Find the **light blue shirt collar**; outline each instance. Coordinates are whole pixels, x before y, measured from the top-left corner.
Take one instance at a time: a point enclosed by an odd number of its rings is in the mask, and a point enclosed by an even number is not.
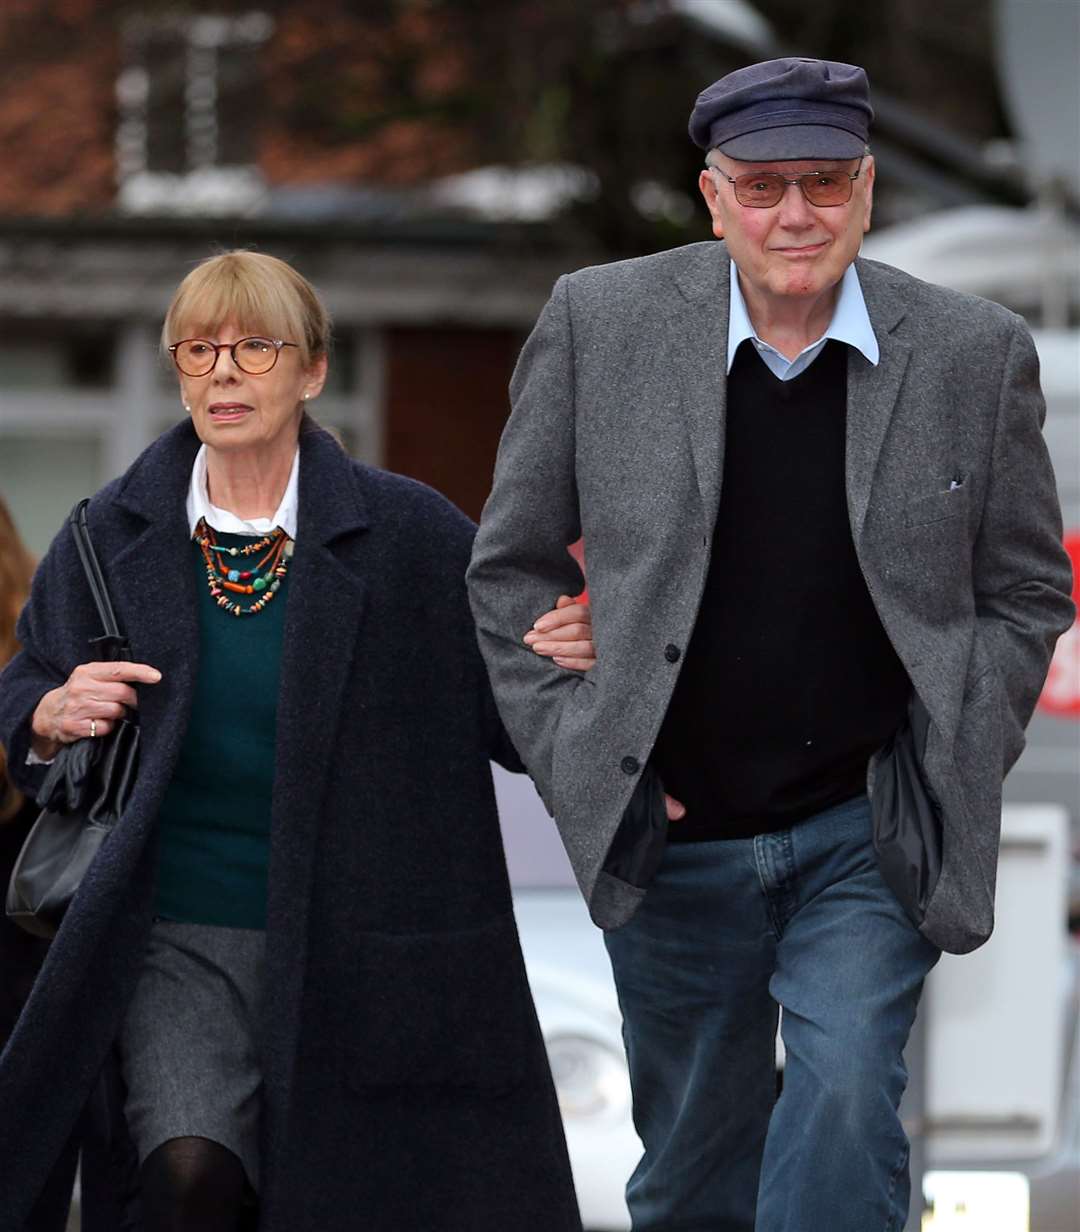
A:
[[[832,339],[845,343],[859,350],[870,363],[876,366],[879,361],[880,353],[854,264],[848,266],[841,280],[839,293],[830,325],[821,338],[804,349],[800,354],[790,361],[770,345],[758,338],[751,323],[739,282],[736,264],[731,260],[727,364],[727,371],[730,372],[738,346],[749,338],[765,364],[780,380],[790,380],[806,369],[823,349],[827,340]]]

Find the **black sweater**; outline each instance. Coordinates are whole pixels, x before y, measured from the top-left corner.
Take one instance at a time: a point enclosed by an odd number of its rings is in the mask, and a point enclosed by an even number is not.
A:
[[[666,790],[687,806],[687,816],[668,829],[672,842],[744,837],[784,828],[864,791],[867,758],[901,722],[911,686],[875,611],[854,550],[845,497],[846,345],[831,340],[808,369],[787,383],[775,377],[748,343],[740,347],[728,378],[727,421],[722,497],[714,533],[710,568],[692,640],[653,756]]]

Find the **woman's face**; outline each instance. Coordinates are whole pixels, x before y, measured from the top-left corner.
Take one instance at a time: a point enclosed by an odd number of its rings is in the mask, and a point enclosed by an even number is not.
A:
[[[182,399],[192,418],[196,433],[209,449],[234,454],[246,451],[261,455],[277,449],[290,450],[295,446],[305,400],[315,397],[323,388],[327,365],[326,356],[319,357],[305,370],[297,346],[282,346],[272,369],[259,375],[246,372],[234,360],[228,347],[219,350],[213,369],[203,377],[179,374]],[[231,344],[261,332],[228,321],[212,329],[201,330],[188,334],[214,344]]]

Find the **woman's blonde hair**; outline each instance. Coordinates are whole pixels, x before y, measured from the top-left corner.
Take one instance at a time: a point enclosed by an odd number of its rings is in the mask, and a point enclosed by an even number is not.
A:
[[[15,633],[17,617],[28,595],[34,562],[18,534],[16,527],[4,501],[0,497],[0,668],[14,656],[18,649]],[[8,783],[5,751],[0,745],[0,823],[11,820],[22,806],[22,796]]]
[[[331,318],[311,284],[289,264],[268,254],[236,249],[204,260],[182,280],[167,311],[162,332],[162,347],[213,330],[228,320],[253,333],[297,343],[304,368],[329,351]]]

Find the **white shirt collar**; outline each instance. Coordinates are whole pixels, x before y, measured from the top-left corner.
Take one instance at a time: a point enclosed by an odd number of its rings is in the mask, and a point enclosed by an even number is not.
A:
[[[280,504],[273,518],[243,519],[232,513],[214,506],[209,500],[207,478],[207,447],[202,444],[195,458],[186,503],[186,509],[190,531],[193,536],[199,520],[205,518],[209,526],[220,533],[264,536],[280,526],[291,539],[296,539],[297,523],[299,459],[299,446],[295,453],[288,482]]]
[[[790,361],[756,335],[742,294],[736,264],[731,260],[727,360],[727,372],[731,369],[738,346],[747,339],[752,340],[765,361],[781,379],[793,377],[808,366],[830,338],[843,342],[860,351],[870,363],[876,366],[879,361],[880,353],[854,263],[848,266],[841,280],[839,293],[829,327],[822,336]],[[770,360],[776,356],[781,363],[775,366]]]

